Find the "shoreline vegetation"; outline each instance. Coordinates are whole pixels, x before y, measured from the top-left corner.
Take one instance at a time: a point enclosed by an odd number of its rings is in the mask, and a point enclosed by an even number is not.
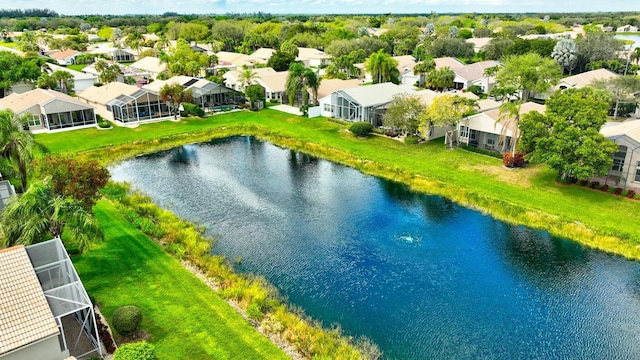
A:
[[[637,202],[589,191],[578,186],[557,186],[553,180],[554,173],[542,166],[533,166],[517,172],[503,169],[500,160],[462,150],[445,150],[441,139],[424,144],[408,146],[397,141],[376,136],[360,140],[347,132],[345,125],[323,119],[310,119],[279,113],[273,110],[264,110],[259,113],[242,112],[201,119],[188,117],[179,123],[163,122],[144,125],[135,129],[116,128],[99,136],[96,129],[79,130],[66,137],[62,133],[38,135],[38,139],[56,153],[70,153],[107,164],[187,144],[240,135],[253,136],[280,146],[349,166],[369,175],[377,176],[406,184],[414,191],[447,197],[459,204],[506,222],[548,231],[552,235],[569,239],[594,248],[635,260],[640,260],[640,227],[631,220],[640,207]],[[181,260],[187,260],[220,285],[218,295],[238,305],[250,321],[264,332],[279,336],[295,347],[303,357],[323,356],[336,359],[375,358],[380,356],[378,347],[366,339],[346,339],[338,329],[328,329],[305,317],[303,313],[284,305],[274,289],[263,278],[239,274],[221,257],[208,255],[213,241],[202,236],[200,229],[152,203],[150,199],[142,194],[130,193],[119,185],[110,184],[105,190],[106,195],[129,222],[163,245],[166,251]],[[586,219],[580,208],[587,212],[601,207],[602,212]],[[541,209],[540,197],[549,202],[547,211]],[[620,214],[616,216],[604,216],[616,206]],[[167,238],[174,230],[187,232]],[[457,177],[451,170],[457,169],[465,176]],[[516,179],[517,184],[508,184]]]

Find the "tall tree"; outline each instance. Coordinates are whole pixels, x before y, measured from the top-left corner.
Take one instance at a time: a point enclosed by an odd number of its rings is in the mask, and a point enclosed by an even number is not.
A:
[[[536,114],[524,116],[521,122],[522,139],[521,143],[533,151],[527,153],[526,158],[535,162],[544,162],[557,171],[557,178],[564,181],[571,178],[585,180],[594,176],[606,174],[612,165],[612,155],[619,147],[598,132],[607,119],[607,112],[609,101],[609,95],[601,90],[586,87],[581,89],[568,89],[561,92],[556,92],[546,103],[546,115]]]
[[[296,96],[299,92],[304,92],[305,87],[305,83],[304,76],[305,68],[303,64],[298,62],[295,62],[290,65],[285,85],[285,93],[287,94],[288,100],[289,105],[294,105]]]
[[[431,126],[450,127],[457,129],[458,122],[466,116],[470,115],[478,106],[475,100],[455,95],[446,94],[436,98],[423,116],[421,122],[421,127],[423,132],[428,133]],[[445,137],[445,140],[449,148],[453,148],[454,138],[458,143],[458,138],[456,135],[456,130],[448,130]]]
[[[69,91],[73,91],[74,81],[74,76],[67,71],[63,70],[57,70],[51,75],[51,79],[56,82],[59,88],[65,93],[69,93]]]
[[[500,116],[498,121],[502,123],[502,128],[501,135],[502,141],[506,146],[506,140],[507,130],[512,130],[512,156],[515,158],[516,151],[519,135],[520,112],[522,104],[523,103],[519,100],[515,102],[507,101],[500,106],[499,111]]]
[[[419,86],[423,86],[425,82],[425,76],[430,72],[434,70],[435,70],[436,65],[434,60],[432,59],[427,59],[423,61],[418,63],[414,66],[413,72],[417,75],[419,75]]]
[[[521,94],[520,98],[523,103],[527,102],[532,92],[544,93],[557,83],[561,76],[561,70],[558,64],[552,59],[542,57],[536,53],[529,53],[524,55],[508,57],[505,61],[505,66],[497,73],[497,82],[500,87],[512,87],[518,89]]]
[[[24,58],[7,51],[0,51],[0,98],[4,97],[13,85],[21,81],[36,81],[41,73],[40,66],[42,65],[43,61],[37,58],[31,57]]]
[[[578,48],[577,44],[574,40],[570,39],[562,39],[556,43],[550,56],[571,75],[572,71],[577,64],[578,58]]]
[[[426,77],[426,85],[432,89],[438,90],[443,92],[444,90],[453,86],[454,85],[455,73],[448,67],[443,67],[443,68],[429,72]]]
[[[80,203],[75,200],[56,195],[49,180],[44,181],[33,183],[25,193],[19,196],[12,198],[3,213],[2,222],[2,227],[4,231],[4,237],[2,241],[4,246],[28,245],[46,240],[50,237],[61,236],[65,229],[81,251],[85,249],[92,241],[104,239],[101,228],[91,212],[85,209]]]
[[[620,103],[636,103],[639,101],[638,96],[640,93],[640,78],[633,75],[622,75],[613,77],[606,80],[596,80],[592,85],[597,88],[607,91],[610,95],[614,102],[614,115],[613,113],[614,120],[617,119]]]
[[[191,91],[183,89],[180,84],[174,83],[176,84],[165,84],[160,90],[160,99],[168,104],[170,109],[174,112],[174,119],[176,120],[179,113],[179,109],[182,103],[190,101],[193,97]]]
[[[124,41],[125,45],[126,45],[133,50],[138,54],[139,54],[140,50],[143,46],[145,41],[146,41],[144,35],[140,32],[136,30],[134,30],[127,35]]]
[[[312,105],[314,106],[318,105],[318,92],[320,85],[322,79],[318,75],[314,70],[310,68],[306,68],[303,75],[304,84],[307,90],[311,92],[312,96]]]
[[[15,165],[21,184],[21,191],[25,191],[27,187],[28,172],[30,169],[29,165],[33,159],[37,150],[45,150],[41,144],[37,143],[32,133],[23,129],[26,119],[17,115],[10,110],[0,110],[0,153],[4,159]]]
[[[399,94],[394,96],[390,104],[389,104],[383,117],[383,125],[391,128],[404,134],[417,134],[423,114],[426,112],[426,106],[419,97],[408,95],[410,94]]]
[[[373,82],[376,83],[392,82],[397,84],[399,81],[399,70],[397,69],[398,61],[394,59],[388,54],[381,49],[369,56],[365,63],[365,68],[371,75]]]
[[[258,79],[259,77],[257,73],[252,67],[247,67],[249,66],[244,65],[240,71],[239,70],[238,81],[242,83],[244,89],[245,88],[252,84],[253,80]]]

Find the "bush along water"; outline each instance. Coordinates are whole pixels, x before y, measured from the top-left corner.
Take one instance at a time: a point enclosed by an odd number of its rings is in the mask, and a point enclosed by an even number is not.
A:
[[[216,240],[204,236],[204,228],[179,218],[173,213],[154,204],[149,197],[129,190],[127,185],[110,183],[102,191],[103,195],[110,200],[125,218],[144,233],[158,242],[171,254],[194,265],[216,284],[218,294],[223,298],[236,304],[245,314],[252,324],[265,333],[287,341],[305,358],[332,359],[377,359],[381,357],[381,353],[377,346],[367,339],[352,340],[342,335],[340,329],[327,329],[306,316],[300,311],[284,304],[274,287],[260,276],[238,274],[224,257],[209,254]]]

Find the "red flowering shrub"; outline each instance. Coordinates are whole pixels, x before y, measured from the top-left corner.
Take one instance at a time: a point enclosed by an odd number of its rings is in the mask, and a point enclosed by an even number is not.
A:
[[[512,153],[508,152],[503,154],[503,165],[507,167],[523,167],[524,165],[524,154],[520,153],[516,153],[514,157]]]

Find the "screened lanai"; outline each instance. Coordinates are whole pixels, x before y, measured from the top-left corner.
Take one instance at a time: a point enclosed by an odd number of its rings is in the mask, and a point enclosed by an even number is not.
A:
[[[141,89],[130,95],[123,94],[105,104],[108,111],[112,112],[114,120],[119,121],[123,123],[140,122],[157,119],[170,117],[171,113],[167,104],[160,99],[159,95],[150,92],[144,89]]]
[[[375,126],[381,125],[381,117],[385,110],[384,106],[392,101],[393,96],[401,93],[414,91],[411,88],[403,87],[390,83],[377,84],[357,87],[336,91],[331,94],[331,100],[332,116],[336,118],[352,122],[369,122]]]
[[[204,109],[205,108],[211,108],[223,105],[234,105],[244,103],[244,96],[239,92],[216,83],[201,79],[193,79],[191,84],[187,83],[184,86],[192,91],[193,99],[196,104]]]
[[[61,334],[59,339],[62,350],[68,350],[71,355],[79,359],[94,356],[102,356],[102,350],[100,344],[95,317],[92,304],[75,270],[60,239],[55,238],[51,240],[28,246],[26,250]]]

